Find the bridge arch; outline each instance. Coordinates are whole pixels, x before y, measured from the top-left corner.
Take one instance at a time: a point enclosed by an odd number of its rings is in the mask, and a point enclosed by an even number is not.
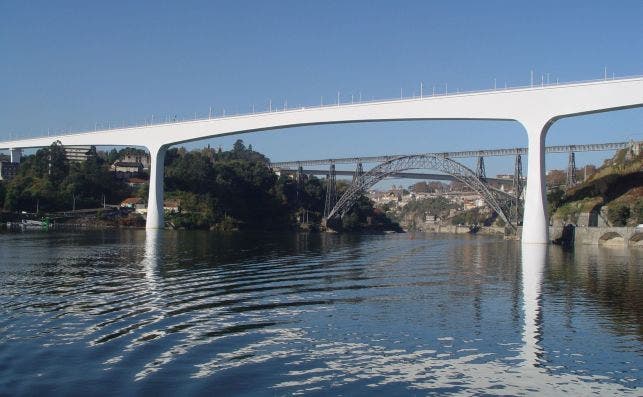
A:
[[[635,232],[631,237],[629,240],[629,244],[630,246],[639,247],[643,247],[643,232]]]
[[[623,245],[624,243],[624,237],[620,234],[616,232],[612,231],[605,233],[600,237],[598,241],[599,245]]]
[[[380,181],[393,174],[412,169],[430,169],[440,171],[452,176],[474,190],[501,217],[506,224],[515,227],[510,221],[507,210],[513,196],[491,188],[487,184],[480,180],[474,171],[463,165],[448,158],[433,154],[401,156],[387,161],[359,176],[339,199],[328,215],[328,220],[338,215],[343,216],[355,203],[359,196]]]

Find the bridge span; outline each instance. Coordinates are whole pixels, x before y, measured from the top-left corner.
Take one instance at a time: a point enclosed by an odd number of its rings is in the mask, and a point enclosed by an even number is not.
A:
[[[552,124],[562,118],[643,106],[643,76],[628,78],[535,86],[475,92],[466,92],[447,95],[336,105],[311,108],[304,108],[175,123],[170,123],[0,142],[0,149],[10,149],[13,156],[18,157],[21,149],[45,147],[59,140],[64,146],[107,146],[122,145],[147,147],[151,156],[151,169],[148,205],[147,229],[164,228],[163,211],[163,184],[165,151],[172,145],[214,137],[259,131],[313,125],[382,121],[429,120],[511,120],[519,122],[526,130],[529,150],[526,196],[522,241],[526,244],[547,244],[548,238],[545,187],[545,137]]]
[[[448,158],[463,158],[486,157],[509,156],[524,155],[528,155],[528,148],[523,147],[521,148],[508,148],[494,149],[425,153],[401,154],[374,156],[333,158],[327,159],[317,159],[297,160],[278,162],[272,162],[270,167],[282,169],[313,166],[323,165],[338,164],[380,163],[404,156],[415,155],[429,155],[442,156]],[[549,146],[545,147],[545,154],[558,153],[565,153],[595,151],[605,151],[618,150],[628,148],[634,145],[640,145],[642,142],[612,142],[610,143],[602,143],[571,145]]]
[[[415,179],[422,180],[445,181],[455,181],[458,179],[448,174],[425,173],[409,172],[398,172],[389,174],[387,177],[399,179]],[[323,176],[329,174],[329,170],[305,169],[301,171],[303,174],[310,175]],[[338,176],[354,176],[356,172],[352,171],[335,170],[334,173]],[[282,174],[293,175],[300,171],[286,168],[277,170]],[[511,180],[495,178],[484,178],[488,181],[493,182],[502,182],[511,183]]]

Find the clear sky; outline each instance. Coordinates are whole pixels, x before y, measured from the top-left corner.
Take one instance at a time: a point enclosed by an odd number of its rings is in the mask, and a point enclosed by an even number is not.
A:
[[[95,123],[141,122],[152,117],[207,115],[210,107],[219,114],[266,109],[271,99],[274,107],[306,105],[335,101],[339,90],[342,102],[361,95],[365,99],[418,95],[421,80],[427,92],[436,91],[475,90],[507,85],[527,85],[533,69],[537,82],[542,78],[560,82],[602,78],[606,66],[608,76],[643,75],[643,0],[620,1],[397,1],[136,1],[38,1],[0,0],[0,141],[15,136],[94,128]],[[425,121],[321,126],[255,133],[238,136],[275,161],[334,157],[526,146],[526,136],[521,126],[512,122]],[[549,132],[547,144],[588,143],[643,139],[643,109],[636,109],[558,121]],[[513,159],[486,159],[488,174],[513,172]],[[566,155],[547,157],[547,167],[565,168]],[[228,148],[237,136],[198,142]],[[577,154],[577,164],[597,162],[606,155]]]

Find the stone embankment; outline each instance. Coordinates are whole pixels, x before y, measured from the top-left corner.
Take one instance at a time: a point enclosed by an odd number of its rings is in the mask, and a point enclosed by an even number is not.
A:
[[[565,245],[601,245],[617,247],[636,247],[643,248],[643,229],[632,227],[592,227],[568,225],[564,226],[554,226],[550,227],[550,237],[552,241]]]
[[[462,234],[471,233],[472,231],[469,226],[448,225],[435,224],[429,225],[426,224],[421,227],[419,231],[439,233],[456,234]],[[502,227],[489,227],[483,226],[476,229],[475,233],[479,234],[483,234],[504,235],[506,230]]]

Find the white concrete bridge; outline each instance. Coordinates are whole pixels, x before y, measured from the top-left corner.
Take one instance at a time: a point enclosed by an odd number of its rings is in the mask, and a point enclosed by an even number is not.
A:
[[[527,133],[529,154],[526,195],[522,241],[526,243],[544,244],[548,242],[544,177],[544,145],[547,132],[551,125],[560,118],[643,106],[643,77],[628,78],[455,94],[447,95],[308,108],[163,124],[0,142],[0,149],[11,149],[15,160],[21,149],[45,147],[56,141],[68,146],[94,145],[99,146],[140,146],[148,148],[152,159],[148,206],[147,229],[163,228],[163,192],[164,158],[166,149],[172,145],[219,136],[310,125],[382,121],[425,120],[513,120],[523,125]]]

